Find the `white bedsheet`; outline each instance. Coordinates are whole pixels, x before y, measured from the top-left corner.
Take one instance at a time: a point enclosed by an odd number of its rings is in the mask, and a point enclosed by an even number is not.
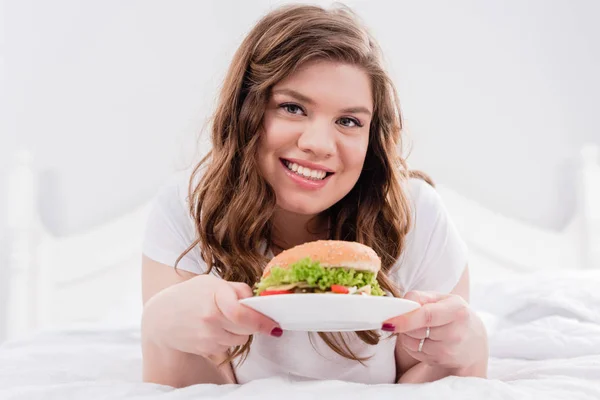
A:
[[[197,385],[181,389],[140,382],[141,358],[137,325],[114,327],[76,327],[39,334],[31,338],[5,344],[0,350],[0,399],[169,399],[230,398],[287,399],[303,398],[350,399],[362,397],[373,399],[546,399],[600,399],[600,271],[572,271],[567,273],[530,275],[491,284],[473,286],[472,304],[485,321],[489,333],[491,358],[488,379],[450,377],[430,384],[416,385],[387,385],[371,386],[334,381],[292,383],[279,378],[256,381],[242,386]]]

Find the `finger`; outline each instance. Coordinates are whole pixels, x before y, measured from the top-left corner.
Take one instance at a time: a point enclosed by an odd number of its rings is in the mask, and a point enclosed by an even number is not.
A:
[[[222,327],[227,331],[233,334],[238,335],[251,335],[256,333],[260,331],[256,326],[256,324],[251,324],[249,325],[239,321],[241,317],[239,317],[237,322],[226,318],[222,321]],[[245,310],[241,310],[240,313],[246,312]],[[244,306],[240,306],[240,308]]]
[[[404,299],[410,300],[422,305],[438,302],[451,296],[448,294],[444,294],[436,292],[418,291],[409,291],[404,295]]]
[[[245,344],[248,341],[249,335],[245,335],[235,334],[229,331],[224,329],[218,335],[217,343],[226,347],[241,346]]]
[[[412,351],[413,350],[404,349],[407,354],[408,354],[415,359],[429,365],[436,365],[441,363],[436,359],[422,352]]]
[[[399,333],[403,333],[429,327],[436,327],[445,325],[455,321],[459,321],[465,318],[470,312],[467,304],[460,296],[452,296],[435,303],[427,303],[414,311],[391,319],[385,322],[394,327],[394,332]]]
[[[421,348],[420,352],[430,356],[438,357],[445,354],[447,349],[448,345],[443,342],[425,339]],[[409,350],[413,352],[419,352],[420,343],[422,339],[416,339],[404,334],[398,336],[401,341],[401,345],[405,350]]]
[[[249,326],[241,325],[230,320],[224,317],[222,324],[223,329],[233,334],[238,335],[251,335],[258,332],[253,326]]]
[[[253,294],[251,289],[247,284],[240,282],[227,282],[233,289],[237,298],[234,304],[230,305],[234,310],[227,311],[221,310],[225,318],[222,327],[232,334],[241,335],[247,335],[254,334],[257,330],[253,327],[248,327],[232,321],[238,319],[232,315],[235,313],[243,311],[245,310],[240,310],[240,306],[238,300],[244,298],[252,297]],[[220,308],[224,306],[221,303],[216,305]],[[230,303],[226,303],[226,308]]]
[[[409,348],[405,347],[402,343],[403,338],[404,334],[399,334],[397,338],[401,345],[403,350],[416,360],[422,362],[426,362],[430,361],[430,356],[427,354],[423,352],[414,351]]]
[[[270,335],[274,328],[279,328],[279,325],[275,321],[256,311],[247,307],[241,305],[239,307],[246,311],[241,313],[242,317],[246,315],[253,320],[256,320],[258,324],[258,331],[262,333]],[[241,282],[230,282],[230,285],[235,289],[238,299],[253,297],[254,294],[250,286]],[[232,332],[236,333],[241,328],[242,334],[246,334],[243,323],[239,326],[232,326]],[[256,329],[254,324],[250,329]]]
[[[237,295],[238,299],[242,299],[251,297],[254,295],[250,286],[244,283],[240,282],[228,282],[233,288]]]
[[[215,304],[222,314],[229,322],[224,322],[226,328],[232,332],[238,334],[251,334],[259,332],[269,335],[274,328],[279,326],[275,322],[263,315],[251,309],[240,304],[238,297],[238,291],[243,291],[244,289],[231,285],[232,290],[220,290],[215,293]]]
[[[234,334],[241,335],[248,335],[252,334],[256,332],[254,326],[248,327],[238,324],[228,319],[224,322],[224,328],[228,331]],[[248,298],[253,296],[252,290],[250,286],[242,282],[227,282],[233,288],[236,293],[238,299]]]
[[[427,328],[423,328],[411,331],[405,332],[405,334],[411,337],[419,340],[425,338],[435,341],[444,341],[450,343],[454,343],[460,341],[462,336],[459,324],[451,323],[446,325],[435,327],[431,327],[429,332],[429,336],[427,336]]]
[[[435,292],[417,291],[410,291],[404,295],[404,299],[414,301],[422,305],[430,303],[434,303],[445,299],[451,296],[450,294],[444,294]]]

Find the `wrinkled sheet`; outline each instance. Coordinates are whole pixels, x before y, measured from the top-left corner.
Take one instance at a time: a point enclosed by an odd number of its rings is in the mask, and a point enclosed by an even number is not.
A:
[[[600,399],[600,271],[569,271],[565,273],[524,275],[491,284],[473,285],[471,304],[487,325],[490,344],[489,379],[449,377],[433,383],[413,385],[367,385],[336,381],[293,382],[278,378],[254,381],[244,385],[196,385],[181,389],[141,382],[141,355],[138,324],[134,323],[124,326],[78,326],[40,333],[26,339],[5,343],[0,349],[0,399],[162,399],[231,399],[235,398],[286,399],[306,398],[351,399],[364,397],[372,399],[546,399]]]

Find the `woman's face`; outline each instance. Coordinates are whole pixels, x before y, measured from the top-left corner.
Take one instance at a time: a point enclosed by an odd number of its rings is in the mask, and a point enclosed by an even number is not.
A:
[[[327,61],[320,61],[307,64],[273,87],[264,117],[258,153],[260,172],[274,189],[278,206],[288,211],[305,215],[315,215],[327,209],[345,196],[353,187],[361,174],[369,143],[369,130],[373,109],[371,87],[368,75],[361,69],[355,66]]]

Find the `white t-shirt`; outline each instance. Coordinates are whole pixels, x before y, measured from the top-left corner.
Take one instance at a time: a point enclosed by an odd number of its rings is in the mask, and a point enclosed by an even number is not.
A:
[[[256,334],[247,358],[239,367],[233,362],[238,383],[244,383],[257,379],[279,376],[294,380],[334,379],[365,383],[393,383],[396,375],[395,352],[396,338],[380,330],[381,338],[380,343],[374,346],[365,344],[353,333],[342,334],[356,355],[372,357],[364,365],[340,356],[332,350],[315,334],[311,340],[308,333],[287,331],[279,338]],[[413,290],[432,291],[448,293],[455,287],[467,264],[468,251],[451,220],[436,190],[420,179],[409,179],[408,184],[408,194],[413,212],[412,226],[406,238],[405,248],[398,261],[389,272],[389,276],[406,292]],[[175,176],[159,192],[155,199],[147,224],[143,246],[144,254],[155,261],[172,266],[180,255],[196,239],[194,223],[188,212],[187,192],[189,173],[185,172]],[[178,269],[200,274],[207,270],[207,264],[201,259],[199,250],[197,246],[178,263]]]

